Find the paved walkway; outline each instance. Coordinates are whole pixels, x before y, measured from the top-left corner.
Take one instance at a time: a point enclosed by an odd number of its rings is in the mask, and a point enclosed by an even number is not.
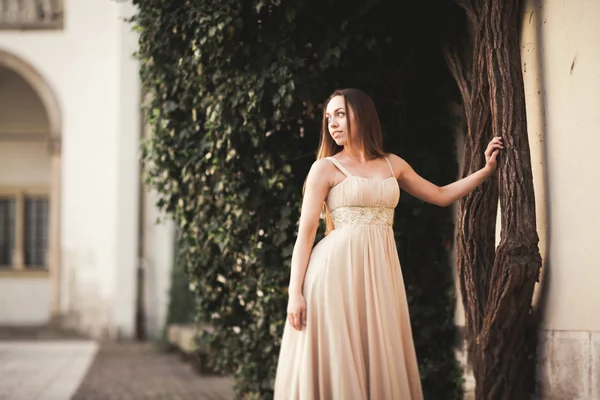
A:
[[[233,382],[230,378],[197,375],[189,364],[184,363],[179,355],[172,353],[167,354],[156,351],[151,344],[135,343],[104,343],[99,347],[95,342],[85,340],[63,341],[0,341],[0,400],[177,400],[229,400],[234,398],[233,389]]]
[[[201,376],[196,374],[190,365],[183,362],[178,354],[172,353],[168,354],[157,352],[151,344],[130,343],[126,344],[119,344],[111,343],[101,347],[85,379],[74,396],[73,400],[203,400],[230,400],[234,398],[233,382],[230,378],[214,376]]]
[[[97,344],[91,341],[62,341],[12,341],[0,342],[0,400],[67,400],[73,395],[92,361],[97,349]]]

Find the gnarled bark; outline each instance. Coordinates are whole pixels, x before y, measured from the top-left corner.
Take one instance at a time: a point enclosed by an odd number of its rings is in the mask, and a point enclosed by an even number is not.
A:
[[[502,136],[504,144],[496,176],[460,201],[457,224],[457,266],[465,312],[466,330],[470,358],[477,384],[476,399],[526,399],[534,386],[533,380],[529,382],[531,364],[525,338],[532,324],[531,306],[534,287],[538,279],[541,264],[536,227],[535,204],[526,121],[524,92],[519,43],[520,0],[456,0],[465,10],[473,28],[472,61],[464,63],[456,50],[447,49],[446,56],[448,64],[460,88],[464,103],[468,130],[463,175],[467,175],[482,167],[484,149],[493,136]],[[501,234],[499,247],[495,248],[495,226],[498,197],[501,209]]]

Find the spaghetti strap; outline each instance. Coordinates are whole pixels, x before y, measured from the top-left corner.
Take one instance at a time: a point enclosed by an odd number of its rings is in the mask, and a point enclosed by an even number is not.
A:
[[[390,161],[389,160],[388,156],[384,156],[384,157],[387,162],[391,172],[393,178],[394,176],[395,178],[395,174],[392,166]]]
[[[333,157],[326,157],[326,159],[327,159],[333,163],[336,167],[348,177],[352,176],[341,164],[338,160]]]

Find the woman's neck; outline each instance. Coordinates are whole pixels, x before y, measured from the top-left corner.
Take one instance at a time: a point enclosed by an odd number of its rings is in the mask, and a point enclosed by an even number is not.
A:
[[[364,151],[363,151],[359,149],[354,149],[350,148],[346,145],[343,150],[340,153],[345,157],[353,160],[358,163],[362,164],[367,162],[371,160],[367,158],[367,157]]]

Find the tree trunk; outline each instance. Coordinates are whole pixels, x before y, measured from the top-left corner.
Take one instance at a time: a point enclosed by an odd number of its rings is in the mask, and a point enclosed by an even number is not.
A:
[[[520,0],[456,0],[465,10],[472,25],[472,62],[464,63],[459,53],[448,48],[446,53],[448,64],[457,81],[463,97],[468,128],[463,176],[470,174],[484,165],[483,151],[493,136],[502,136],[504,144],[496,176],[460,201],[457,228],[457,266],[465,312],[466,330],[470,360],[476,381],[476,398],[482,400],[502,399],[511,400],[528,398],[534,387],[531,371],[531,351],[526,340],[532,325],[532,296],[541,266],[536,227],[535,204],[526,121],[524,93],[519,41]],[[499,247],[495,249],[495,227],[498,196],[501,210],[501,234]]]

